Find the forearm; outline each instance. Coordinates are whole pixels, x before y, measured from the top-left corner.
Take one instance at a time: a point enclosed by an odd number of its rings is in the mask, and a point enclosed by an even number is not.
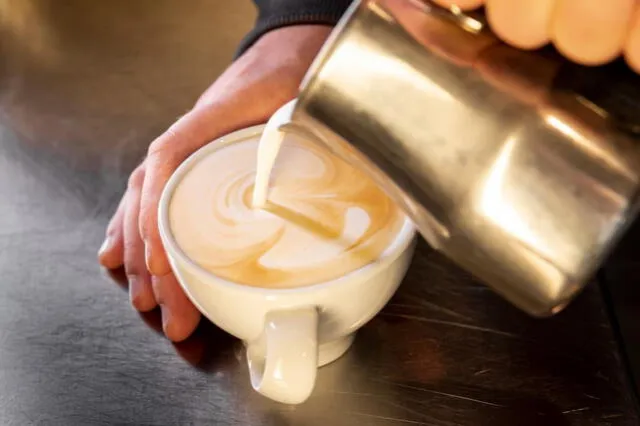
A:
[[[265,33],[274,29],[287,26],[303,24],[335,25],[352,1],[353,0],[253,0],[258,9],[258,18],[255,27],[244,40],[240,47],[239,52],[243,52]]]

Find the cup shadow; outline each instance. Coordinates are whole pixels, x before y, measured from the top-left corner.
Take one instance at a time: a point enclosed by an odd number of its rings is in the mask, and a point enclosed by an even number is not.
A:
[[[180,342],[172,342],[177,354],[195,368],[204,372],[213,372],[218,371],[226,365],[235,360],[234,354],[241,345],[239,341],[213,324],[207,319],[203,317],[193,334],[185,340]],[[162,325],[161,309],[157,308],[147,312],[139,312],[138,314],[144,324],[159,335],[164,336]],[[123,267],[112,270],[105,270],[106,275],[124,291],[128,291],[128,281]]]
[[[124,267],[120,267],[115,269],[102,269],[103,273],[115,283],[124,291],[128,291],[128,283],[125,272]]]
[[[235,353],[242,348],[242,343],[213,324],[207,318],[202,318],[199,325],[193,334],[184,341],[172,344],[176,351],[181,357],[198,370],[208,373],[219,371],[230,366],[237,363]]]

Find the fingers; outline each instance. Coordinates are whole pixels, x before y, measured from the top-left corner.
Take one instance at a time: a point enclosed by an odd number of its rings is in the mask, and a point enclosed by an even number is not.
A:
[[[552,41],[558,50],[571,61],[586,65],[599,65],[609,62],[624,53],[628,63],[635,71],[640,72],[640,15],[636,0],[448,0],[433,0],[439,5],[448,8],[455,6],[463,10],[473,9],[486,4],[487,19],[496,35],[509,44],[522,49],[536,49]]]
[[[157,305],[151,286],[151,279],[145,264],[144,251],[144,245],[140,237],[138,225],[139,210],[140,204],[140,195],[144,179],[144,168],[138,167],[130,176],[129,183],[126,196],[127,200],[124,210],[123,224],[124,244],[124,260],[125,270],[129,284],[129,292],[132,305],[139,311],[144,312],[151,310]]]
[[[523,49],[536,49],[548,43],[550,37],[549,26],[553,10],[556,0],[487,0],[486,8],[488,20],[494,32],[504,41],[516,47]]]
[[[551,36],[558,50],[569,59],[587,65],[598,65],[611,61],[621,53],[633,13],[636,0],[556,0],[557,4],[551,24]]]
[[[140,235],[139,222],[142,189],[146,178],[147,163],[143,166],[139,166],[130,176],[127,190],[120,203],[107,229],[107,238],[100,253],[100,260],[105,266],[109,265],[114,268],[116,264],[124,264],[129,285],[130,299],[133,306],[140,312],[152,311],[160,302],[162,314],[164,332],[169,339],[176,342],[186,339],[196,328],[200,319],[200,313],[188,299],[180,287],[172,272],[160,277],[151,277],[146,265],[144,253],[145,249]]]
[[[99,250],[98,257],[100,264],[104,267],[110,269],[115,269],[123,265],[124,261],[124,246],[123,223],[126,200],[124,195],[120,201],[118,207],[107,228],[105,240]]]
[[[628,64],[637,72],[640,73],[640,7],[638,7],[632,18],[631,26],[626,43],[624,47],[624,54]]]
[[[463,10],[468,10],[477,8],[481,6],[485,3],[485,0],[434,0],[435,3],[443,7],[449,8],[453,6],[456,6]]]
[[[166,132],[151,144],[146,161],[146,175],[142,191],[141,208],[139,220],[139,232],[144,242],[147,268],[155,276],[166,276],[171,271],[159,233],[157,213],[162,192],[167,182],[175,170],[188,156],[207,143],[226,131],[233,130],[224,128],[225,118],[222,113],[217,113],[214,107],[195,109],[183,117]]]
[[[166,336],[172,341],[177,342],[184,340],[191,335],[197,326],[200,320],[200,313],[187,297],[180,287],[174,275],[171,273],[163,276],[154,276],[152,280],[154,295],[160,306],[162,313],[163,329]]]
[[[144,239],[146,263],[149,271],[156,276],[163,276],[170,273],[170,266],[166,257],[159,234],[157,213],[162,192],[171,175],[184,159],[209,140],[200,136],[192,121],[190,113],[184,116],[166,132],[153,142],[150,146],[148,155],[146,160],[148,173],[143,188],[139,227],[140,236]]]

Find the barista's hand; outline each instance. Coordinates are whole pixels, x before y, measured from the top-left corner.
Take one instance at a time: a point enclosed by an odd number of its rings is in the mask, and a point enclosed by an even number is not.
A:
[[[129,282],[131,304],[140,311],[148,311],[160,304],[164,333],[173,341],[183,340],[191,334],[199,322],[200,314],[183,293],[171,271],[158,231],[157,210],[162,191],[172,173],[189,155],[207,143],[229,132],[263,122],[283,104],[296,96],[301,79],[330,31],[329,27],[307,25],[289,27],[272,31],[264,36],[229,68],[201,97],[193,109],[180,119],[150,145],[147,157],[130,175],[128,187],[117,210],[107,228],[107,236],[99,254],[100,263],[107,268],[116,268],[124,265]]]
[[[446,8],[456,4],[462,9],[472,9],[485,4],[489,22],[495,33],[508,43],[520,48],[529,49],[538,48],[549,42],[553,42],[557,49],[571,60],[588,65],[596,65],[606,63],[622,54],[636,71],[640,72],[640,3],[635,0],[433,0]]]

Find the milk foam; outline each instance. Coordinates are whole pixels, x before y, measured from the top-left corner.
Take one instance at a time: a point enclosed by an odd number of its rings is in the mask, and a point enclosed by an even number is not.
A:
[[[313,144],[293,135],[286,135],[269,180],[269,195],[263,209],[252,209],[252,200],[259,143],[258,138],[239,141],[223,147],[196,163],[175,189],[169,209],[170,226],[176,241],[185,254],[205,269],[230,281],[253,286],[279,288],[303,286],[340,277],[375,260],[397,235],[404,222],[404,217],[394,204],[362,173]]]

